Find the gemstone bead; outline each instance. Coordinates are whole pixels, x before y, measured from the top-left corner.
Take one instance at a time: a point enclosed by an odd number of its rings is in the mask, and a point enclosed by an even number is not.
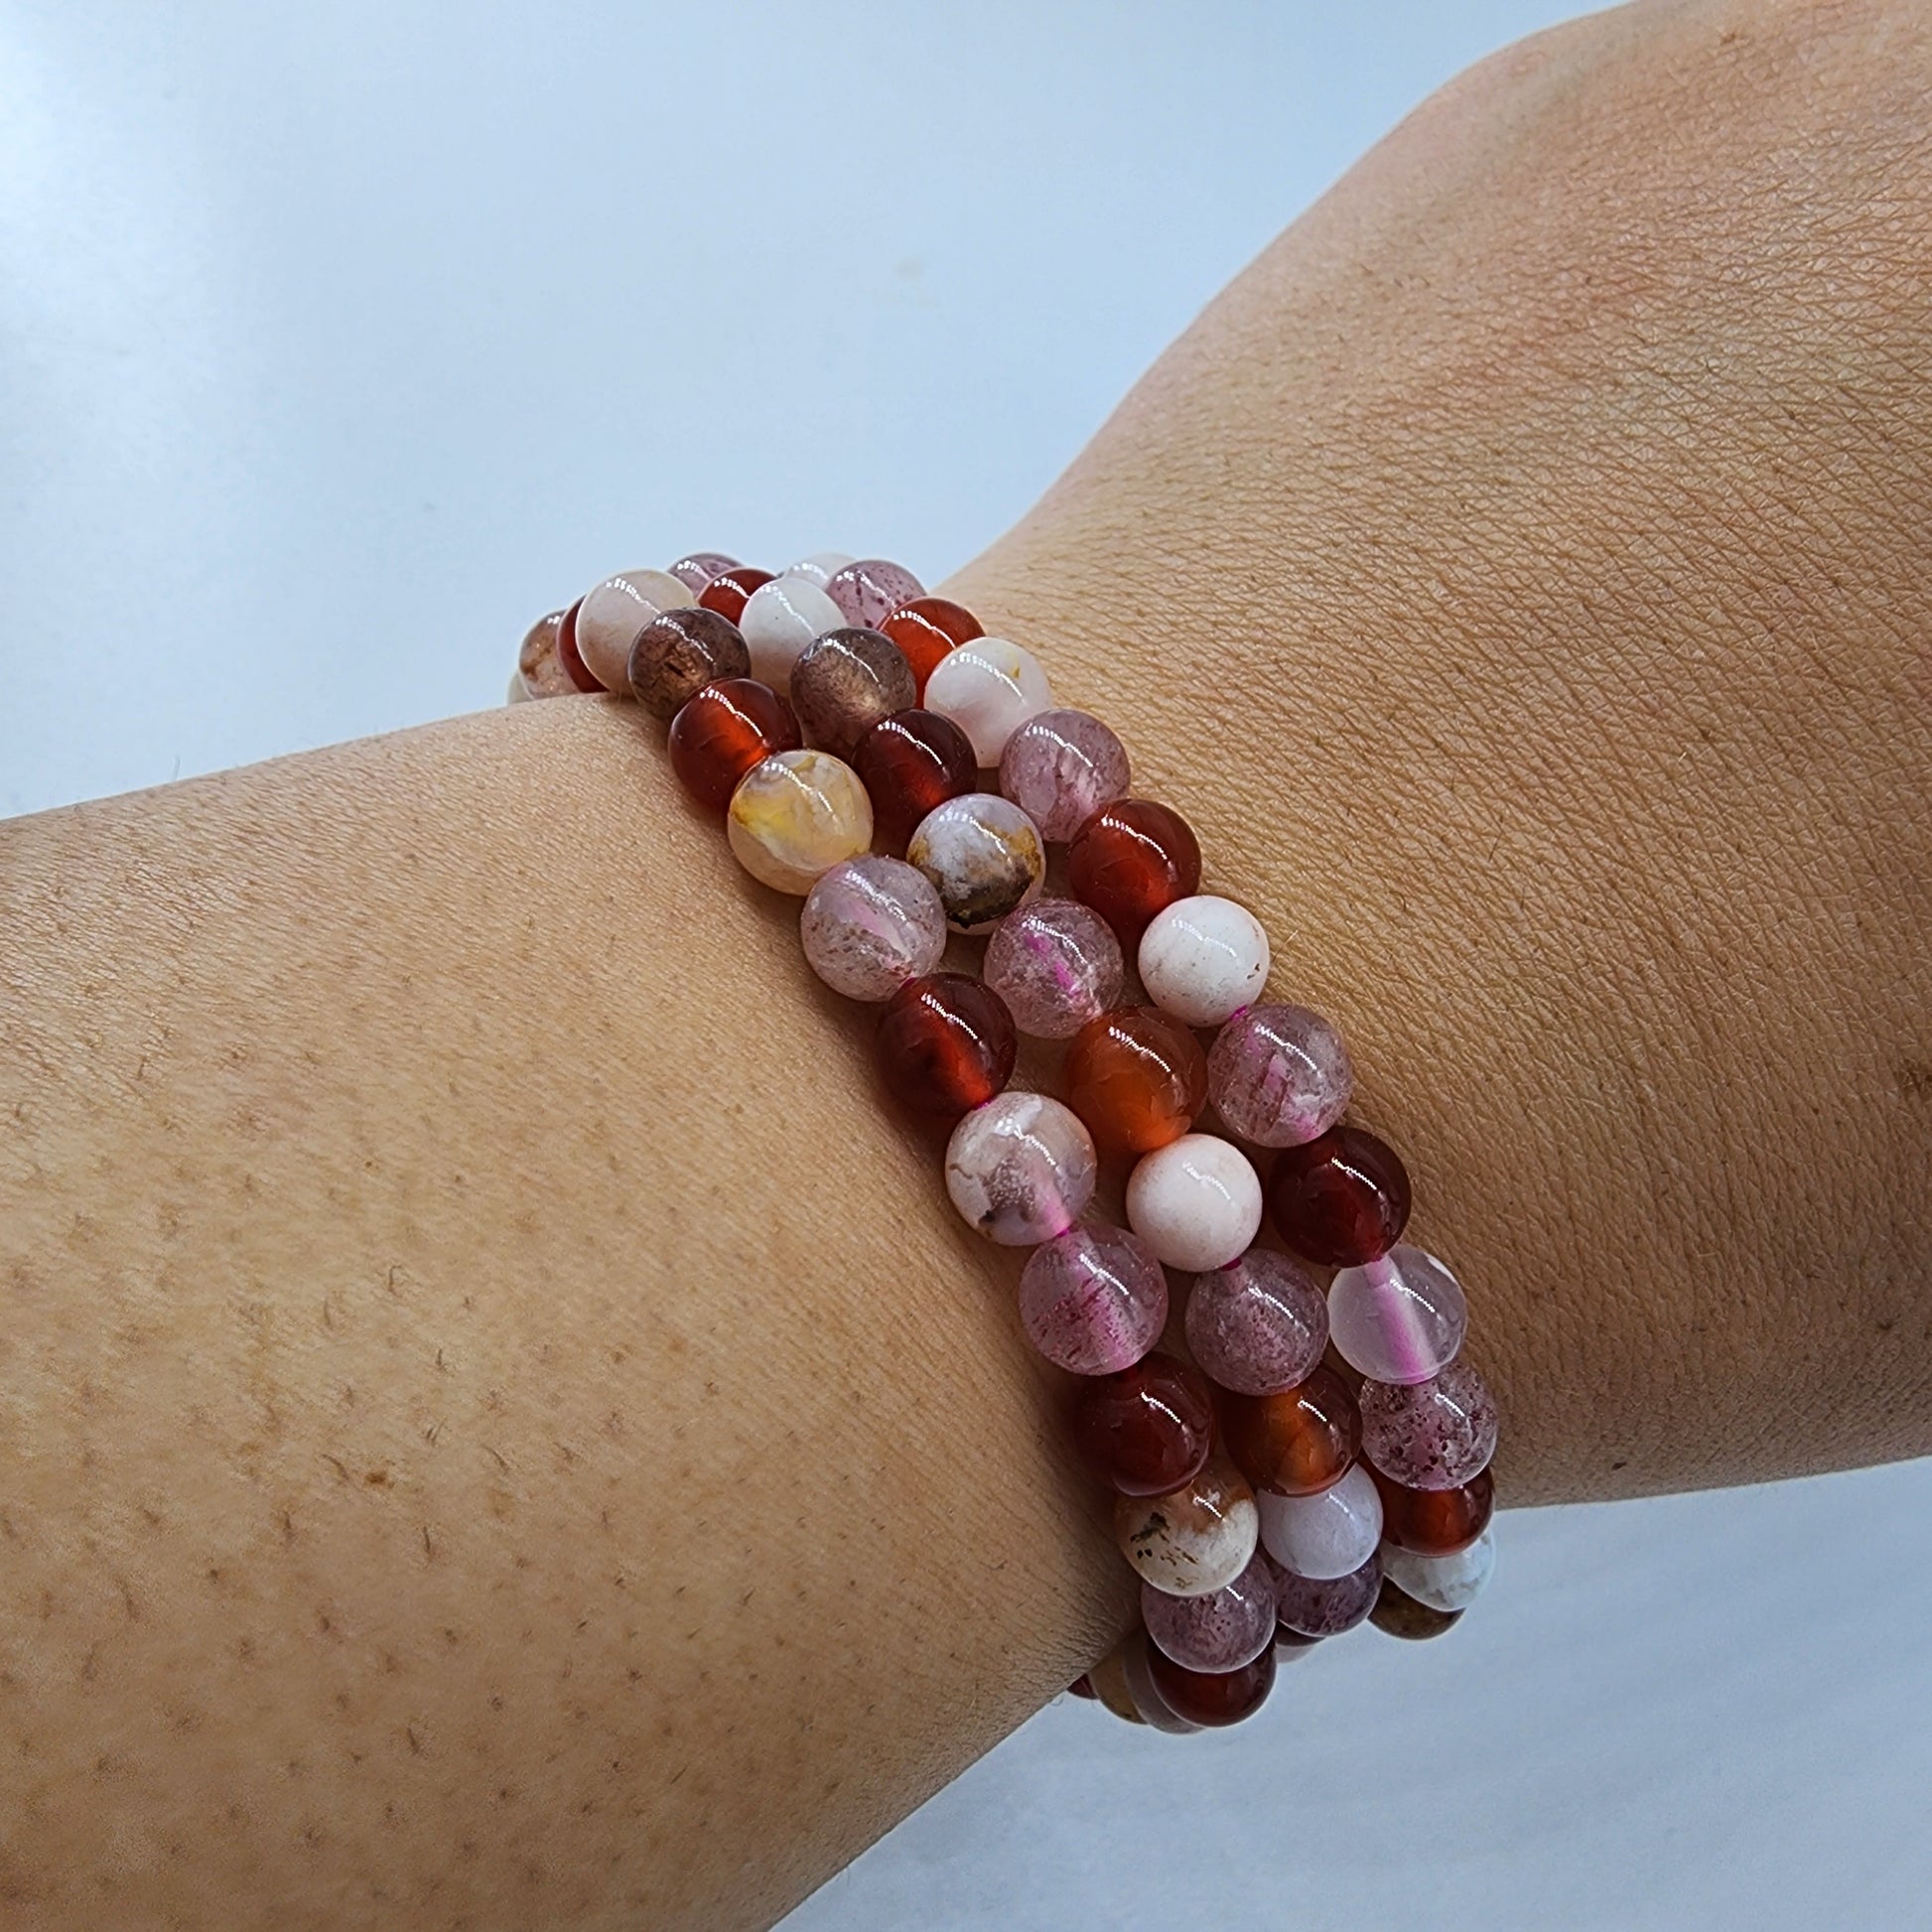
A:
[[[576,621],[584,600],[580,598],[564,612],[557,634],[557,648],[559,660],[563,665],[575,691],[585,694],[598,694],[604,689],[586,666],[576,644]]]
[[[1168,1658],[1191,1672],[1220,1673],[1236,1670],[1263,1654],[1272,1644],[1277,1623],[1277,1602],[1273,1572],[1266,1556],[1258,1551],[1244,1570],[1231,1584],[1201,1596],[1174,1596],[1142,1584],[1141,1606],[1144,1624],[1153,1645]]]
[[[1399,1238],[1410,1212],[1411,1190],[1406,1169],[1389,1144],[1363,1129],[1342,1124],[1306,1143],[1283,1150],[1268,1182],[1268,1204],[1276,1226],[1289,1246],[1312,1261],[1336,1268],[1366,1263],[1387,1252]]]
[[[978,766],[965,734],[950,720],[923,709],[905,709],[879,721],[860,739],[852,760],[874,799],[876,834],[882,843],[901,852],[921,820],[939,804],[975,790]]]
[[[1343,1358],[1362,1375],[1377,1381],[1407,1385],[1430,1380],[1453,1360],[1467,1331],[1466,1300],[1456,1279],[1439,1259],[1409,1244],[1399,1244],[1383,1256],[1360,1267],[1342,1268],[1331,1281],[1328,1300],[1331,1338]]]
[[[667,721],[704,686],[717,680],[750,676],[750,653],[741,632],[731,621],[698,606],[668,611],[647,621],[632,641],[625,675],[632,696],[654,717]]]
[[[671,566],[669,572],[693,597],[697,596],[716,578],[726,571],[740,567],[740,560],[723,553],[688,553]]]
[[[1262,1396],[1294,1388],[1315,1371],[1327,1343],[1328,1323],[1326,1301],[1314,1279],[1292,1258],[1271,1250],[1253,1248],[1226,1266],[1195,1277],[1185,1311],[1185,1333],[1196,1362],[1219,1386],[1243,1395]]]
[[[1258,1545],[1259,1521],[1254,1493],[1232,1464],[1211,1457],[1190,1480],[1164,1495],[1119,1496],[1114,1510],[1117,1542],[1142,1581],[1167,1593],[1183,1596],[1205,1594],[1231,1584],[1248,1567]]]
[[[1261,1221],[1262,1199],[1260,1182],[1246,1156],[1230,1143],[1212,1135],[1190,1133],[1142,1157],[1129,1176],[1126,1193],[1127,1220],[1166,1265],[1194,1273],[1227,1265],[1249,1247]]]
[[[1498,1413],[1482,1378],[1472,1366],[1458,1359],[1448,1363],[1436,1376],[1418,1384],[1401,1385],[1366,1379],[1360,1391],[1363,1453],[1376,1468],[1404,1486],[1423,1489],[1451,1488],[1473,1479],[1491,1461],[1498,1436]]]
[[[1124,1657],[1133,1639],[1129,1639],[1085,1674],[1094,1696],[1110,1713],[1126,1722],[1141,1725],[1145,1723],[1134,1702],[1124,1667]]]
[[[1102,807],[1074,835],[1068,850],[1068,879],[1073,894],[1105,917],[1127,943],[1137,943],[1157,911],[1196,892],[1200,876],[1200,851],[1192,830],[1178,814],[1156,800],[1124,798]]]
[[[1073,1411],[1073,1435],[1082,1454],[1103,1480],[1124,1496],[1162,1495],[1186,1483],[1204,1466],[1211,1449],[1214,1418],[1210,1393],[1198,1372],[1170,1355],[1156,1351],[1124,1370],[1081,1384]]]
[[[1275,1640],[1275,1655],[1278,1668],[1306,1657],[1324,1640],[1304,1636],[1278,1623]]]
[[[578,687],[558,655],[558,634],[566,615],[562,610],[547,615],[530,627],[519,649],[517,677],[523,697],[542,698],[573,694]]]
[[[1207,1673],[1186,1669],[1151,1645],[1148,1663],[1155,1688],[1177,1717],[1201,1727],[1219,1727],[1238,1723],[1256,1714],[1272,1691],[1276,1674],[1276,1659],[1270,1642],[1249,1662],[1224,1672]]]
[[[735,622],[741,621],[748,600],[755,591],[772,580],[772,572],[750,566],[739,565],[726,569],[708,583],[697,598],[700,606],[714,611]]]
[[[981,767],[998,766],[1009,739],[1020,726],[1051,705],[1051,693],[1045,674],[1032,654],[1009,640],[983,635],[950,651],[929,674],[923,699],[926,707],[952,718],[968,735]]]
[[[1007,1091],[967,1114],[954,1130],[946,1151],[945,1171],[948,1192],[961,1217],[989,1239],[1004,1245],[1033,1245],[1063,1233],[1086,1208],[1095,1186],[1097,1162],[1092,1141],[1076,1116],[1053,1098],[1034,1093]]]
[[[931,672],[945,655],[960,645],[984,635],[984,627],[973,614],[951,600],[925,595],[908,601],[882,619],[879,626],[899,648],[913,669],[921,701]]]
[[[1473,1544],[1458,1552],[1442,1556],[1427,1556],[1385,1543],[1381,1557],[1387,1577],[1410,1597],[1439,1612],[1458,1613],[1467,1608],[1485,1587],[1493,1571],[1495,1554],[1493,1528],[1486,1528]]]
[[[826,984],[847,997],[864,1001],[886,1000],[907,981],[931,973],[939,966],[947,936],[943,910],[929,882],[915,869],[894,858],[867,854],[833,867],[814,883],[801,909],[800,940],[809,965]]]
[[[669,731],[668,752],[674,772],[688,793],[703,807],[722,814],[741,780],[767,757],[799,749],[801,740],[796,721],[785,701],[766,686],[749,678],[730,678],[704,686],[679,709]]]
[[[1317,1365],[1304,1382],[1288,1390],[1257,1396],[1227,1394],[1221,1399],[1220,1412],[1226,1446],[1237,1465],[1258,1489],[1289,1496],[1312,1496],[1333,1485],[1354,1464],[1360,1449],[1361,1421],[1357,1404],[1343,1381],[1328,1368]]]
[[[1091,909],[1071,899],[1041,897],[1006,917],[993,932],[983,963],[984,978],[1005,997],[1022,1032],[1037,1038],[1070,1037],[1116,1003],[1124,984],[1124,960],[1113,932]]]
[[[738,621],[751,651],[753,674],[781,692],[788,691],[793,668],[804,651],[820,634],[843,627],[848,621],[825,592],[803,578],[784,577],[760,584],[745,603]]]
[[[1143,1155],[1173,1142],[1188,1131],[1206,1099],[1206,1063],[1199,1041],[1182,1024],[1153,1007],[1135,1007],[1104,1013],[1076,1033],[1066,1054],[1064,1075],[1069,1102],[1087,1123],[1098,1142],[1111,1150]]]
[[[605,690],[629,696],[628,668],[631,646],[642,626],[665,611],[690,605],[691,595],[677,579],[660,570],[644,569],[615,574],[587,593],[578,610],[574,638],[585,666]]]
[[[1370,1613],[1370,1620],[1384,1633],[1407,1640],[1425,1640],[1444,1634],[1458,1621],[1462,1612],[1437,1610],[1415,1599],[1390,1579],[1384,1578],[1377,1600]]]
[[[790,698],[807,740],[849,759],[861,739],[880,721],[912,705],[916,693],[911,670],[897,646],[881,632],[857,626],[843,626],[823,633],[806,646],[791,671]]]
[[[1019,808],[996,794],[971,791],[937,805],[916,827],[906,848],[906,858],[932,880],[953,929],[966,933],[983,933],[1037,895],[1044,877],[1045,853],[1036,829]]]
[[[1286,1571],[1318,1581],[1338,1579],[1360,1569],[1374,1556],[1383,1530],[1383,1508],[1377,1488],[1365,1469],[1358,1463],[1333,1484],[1312,1496],[1287,1496],[1265,1491],[1260,1500],[1262,1537],[1268,1553]]]
[[[1098,808],[1126,794],[1130,780],[1130,759],[1119,738],[1102,721],[1076,709],[1055,709],[1038,713],[1014,730],[1000,759],[1000,789],[1032,816],[1045,838],[1054,842],[1069,841]]]
[[[934,972],[901,985],[885,1006],[875,1037],[875,1061],[884,1085],[904,1107],[927,1117],[950,1119],[987,1103],[1005,1087],[1015,1064],[1018,1037],[1004,1003],[978,980],[963,974]]]
[[[1194,1027],[1216,1027],[1258,999],[1271,967],[1271,951],[1267,934],[1253,914],[1233,900],[1211,895],[1196,895],[1173,901],[1157,912],[1144,931],[1138,948],[1138,967],[1143,984],[1154,1003]]]
[[[1129,1231],[1088,1221],[1035,1248],[1024,1267],[1019,1286],[1020,1314],[1028,1337],[1044,1358],[1070,1373],[1085,1376],[1111,1375],[1140,1361],[1159,1340],[1168,1316],[1168,1292],[1164,1270],[1143,1243]]]
[[[844,621],[854,625],[875,626],[893,611],[925,593],[917,577],[902,566],[881,558],[853,560],[840,567],[828,580],[824,589],[844,615]]]
[[[1320,1580],[1301,1577],[1270,1561],[1277,1593],[1279,1628],[1305,1639],[1318,1639],[1347,1632],[1369,1618],[1382,1583],[1381,1557],[1373,1551],[1361,1566],[1338,1579]]]
[[[1152,1662],[1155,1651],[1144,1630],[1136,1629],[1122,1646],[1122,1672],[1136,1713],[1147,1725],[1166,1734],[1188,1735],[1197,1733],[1200,1727],[1173,1712],[1153,1677]]]
[[[801,578],[821,589],[826,589],[835,575],[856,560],[850,554],[836,551],[825,551],[809,555],[788,564],[779,575],[790,578]]]
[[[823,871],[865,852],[871,843],[873,814],[863,786],[849,765],[826,753],[807,749],[780,752],[752,767],[732,794],[727,820],[729,845],[746,870],[759,882],[780,892],[803,896]]]
[[[1216,1036],[1208,1055],[1209,1093],[1223,1121],[1237,1137],[1267,1148],[1308,1143],[1336,1125],[1352,1093],[1352,1070],[1339,1034],[1326,1020],[1305,1007],[1262,1002],[1231,1018]]]
[[[1448,1489],[1419,1490],[1395,1483],[1377,1473],[1374,1480],[1381,1499],[1384,1520],[1382,1534],[1388,1543],[1423,1555],[1449,1556],[1474,1543],[1491,1521],[1494,1502],[1494,1479],[1486,1468],[1468,1483]]]

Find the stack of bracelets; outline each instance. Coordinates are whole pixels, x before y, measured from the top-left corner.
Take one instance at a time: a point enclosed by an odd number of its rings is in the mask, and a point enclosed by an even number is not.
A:
[[[1491,1573],[1495,1404],[1460,1350],[1467,1318],[1463,1292],[1441,1260],[1401,1240],[1412,1196],[1405,1166],[1384,1140],[1343,1120],[1353,1076],[1337,1031],[1311,1010],[1263,999],[1272,953],[1262,925],[1233,899],[1198,893],[1201,854],[1189,825],[1168,805],[1130,795],[1130,760],[1117,735],[1091,714],[1055,707],[1037,661],[893,563],[821,553],[775,575],[703,553],[608,579],[525,636],[511,699],[602,692],[632,698],[667,727],[672,768],[756,880],[802,898],[802,946],[813,971],[845,997],[880,1004],[874,1054],[885,1088],[912,1112],[950,1126],[944,1182],[963,1219],[994,1242],[1032,1248],[1019,1282],[1019,1316],[1037,1351],[1075,1379],[1072,1437],[1113,1492],[1117,1543],[1140,1579],[1143,1627],[1072,1687],[1128,1720],[1177,1733],[1242,1720],[1265,1701],[1279,1664],[1366,1620],[1401,1638],[1432,1637],[1454,1623]],[[1065,1044],[1062,1100],[1009,1087],[1021,1034]],[[1123,1229],[1085,1216],[1105,1153],[1129,1160]],[[981,977],[940,969],[949,934],[989,935]],[[1167,1344],[1170,1269],[1192,1278],[1179,1332]],[[1043,896],[1050,846],[1065,844],[1063,894]],[[1265,1207],[1290,1254],[1254,1245]],[[1194,1131],[1210,1099],[1224,1134]],[[1146,1001],[1127,1004],[1131,960]],[[1335,1271],[1325,1293],[1306,1263]]]

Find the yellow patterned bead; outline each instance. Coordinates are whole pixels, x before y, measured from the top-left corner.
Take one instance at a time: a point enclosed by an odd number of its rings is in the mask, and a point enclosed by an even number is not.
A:
[[[870,849],[874,814],[864,784],[850,765],[830,754],[815,750],[794,750],[768,757],[747,773],[731,796],[727,835],[733,852],[753,877],[778,891],[802,897],[825,871]]]

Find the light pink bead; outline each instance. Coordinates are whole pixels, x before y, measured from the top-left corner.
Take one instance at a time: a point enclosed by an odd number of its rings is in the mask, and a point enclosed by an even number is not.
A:
[[[1172,1660],[1191,1670],[1218,1674],[1237,1669],[1261,1654],[1274,1639],[1277,1620],[1277,1596],[1273,1571],[1265,1554],[1258,1550],[1238,1578],[1218,1590],[1199,1596],[1177,1597],[1143,1582],[1141,1599],[1143,1620],[1150,1639]]]
[[[1263,1002],[1234,1017],[1219,1031],[1208,1055],[1209,1093],[1225,1124],[1239,1138],[1267,1147],[1300,1145],[1317,1138],[1341,1118],[1352,1092],[1352,1070],[1339,1034],[1326,1020],[1305,1007]]]
[[[924,587],[908,569],[888,560],[872,558],[849,562],[833,574],[824,588],[844,615],[847,623],[876,628],[882,619],[907,601],[924,595]]]
[[[1326,1302],[1314,1279],[1293,1258],[1272,1250],[1252,1249],[1228,1266],[1197,1276],[1190,1291],[1184,1322],[1188,1343],[1200,1368],[1221,1387],[1246,1395],[1267,1395],[1298,1386],[1318,1366],[1329,1334]]]
[[[945,1154],[945,1174],[949,1197],[968,1224],[998,1244],[1032,1246],[1065,1232],[1086,1208],[1095,1187],[1098,1161],[1092,1140],[1078,1117],[1056,1099],[1035,1093],[1008,1090],[966,1114],[954,1129]]]
[[[1168,1314],[1168,1293],[1164,1271],[1147,1246],[1128,1231],[1096,1223],[1078,1225],[1034,1249],[1022,1274],[1019,1295],[1023,1325],[1039,1354],[1068,1372],[1084,1375],[1110,1374],[1139,1362],[1161,1336]]]
[[[1363,1453],[1378,1470],[1406,1487],[1429,1490],[1453,1488],[1470,1481],[1488,1465],[1498,1441],[1498,1413],[1484,1381],[1473,1367],[1458,1358],[1423,1383],[1404,1385],[1365,1380],[1359,1393]]]
[[[866,1001],[887,1000],[904,981],[932,972],[939,964],[947,939],[945,915],[936,891],[924,875],[902,861],[879,855],[865,855],[835,866],[818,878],[804,900],[800,921],[801,942],[809,965],[828,986],[850,998]]]
[[[1100,720],[1073,708],[1040,712],[1020,726],[1008,740],[1000,760],[1000,789],[1024,809],[1049,841],[1069,841],[1097,808],[1127,794],[1131,775],[1128,756],[1119,738]]]
[[[1223,1267],[1246,1250],[1259,1227],[1262,1209],[1261,1184],[1246,1157],[1230,1143],[1212,1135],[1189,1133],[1142,1157],[1130,1174],[1125,1195],[1128,1221],[1166,1265],[1194,1272]]]
[[[983,980],[1005,999],[1021,1032],[1039,1038],[1065,1038],[1120,1001],[1124,980],[1124,962],[1118,939],[1104,919],[1077,900],[1040,897],[1011,914],[993,932],[983,964]]]
[[[1344,1359],[1362,1375],[1376,1381],[1406,1385],[1427,1381],[1453,1360],[1467,1328],[1466,1301],[1458,1283],[1442,1261],[1412,1245],[1399,1243],[1377,1261],[1341,1269],[1330,1284],[1328,1301],[1331,1338]]]
[[[1297,1576],[1322,1582],[1342,1578],[1361,1568],[1376,1553],[1384,1517],[1379,1493],[1367,1469],[1358,1463],[1332,1485],[1314,1495],[1294,1497],[1263,1491],[1259,1498],[1262,1544],[1277,1563]]]

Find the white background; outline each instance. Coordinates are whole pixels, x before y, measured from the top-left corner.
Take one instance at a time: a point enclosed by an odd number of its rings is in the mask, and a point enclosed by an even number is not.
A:
[[[1470,59],[1569,10],[1558,4],[740,6],[76,5],[0,4],[0,811],[30,810],[495,703],[524,622],[609,571],[714,545],[768,561],[827,546],[897,556],[935,580],[1017,516],[1202,302],[1411,103]],[[1363,1631],[1295,1665],[1256,1724],[1184,1742],[1145,1736],[1072,1703],[1047,1711],[794,1915],[790,1932],[973,1928],[1909,1928],[1930,1924],[1932,1464],[1765,1490],[1504,1518],[1497,1587],[1448,1641],[1411,1648]]]

